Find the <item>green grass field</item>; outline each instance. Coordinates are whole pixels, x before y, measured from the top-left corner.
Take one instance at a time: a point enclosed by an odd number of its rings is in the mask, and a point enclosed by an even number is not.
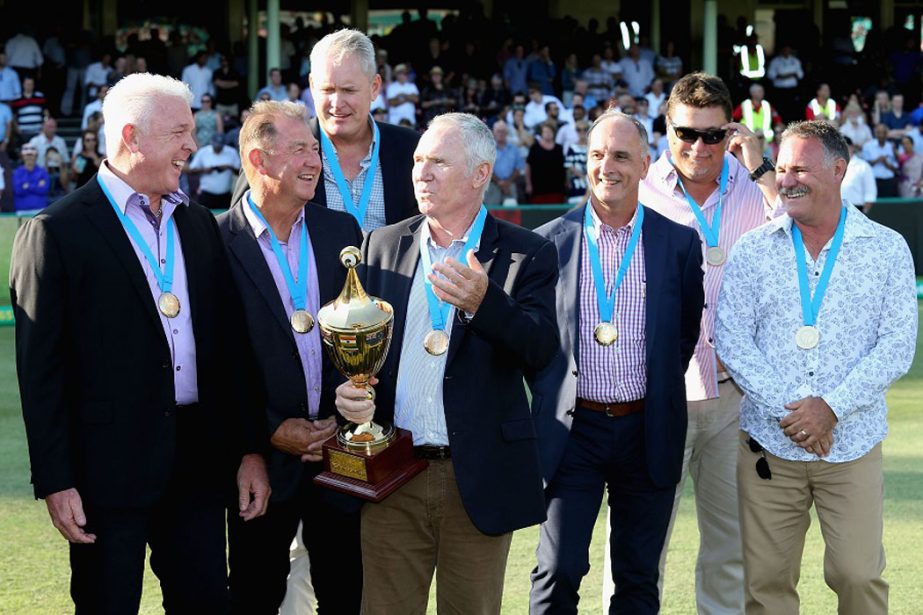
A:
[[[13,328],[0,328],[0,614],[31,615],[53,615],[73,612],[68,593],[69,574],[66,542],[51,525],[43,502],[34,501],[29,483],[28,460],[15,376]],[[891,586],[890,613],[911,614],[923,612],[919,582],[923,573],[923,449],[919,444],[923,439],[923,338],[918,339],[916,360],[911,373],[893,387],[888,395],[891,433],[884,446],[886,483],[885,538],[888,562],[886,577]],[[694,613],[694,569],[698,540],[691,487],[687,487],[687,493],[680,510],[668,560],[662,613],[679,615]],[[531,528],[515,534],[507,570],[503,614],[526,614],[530,572],[533,566],[537,529]],[[822,568],[823,545],[816,521],[809,530],[801,578],[802,614],[836,613],[836,598],[823,582]],[[582,587],[581,613],[600,613],[602,576],[601,564],[605,531],[601,516],[597,524],[591,556],[593,566]],[[158,583],[148,569],[141,613],[161,613]],[[0,271],[8,271],[8,257],[15,220],[0,220]],[[10,303],[5,293],[0,296],[0,306]]]

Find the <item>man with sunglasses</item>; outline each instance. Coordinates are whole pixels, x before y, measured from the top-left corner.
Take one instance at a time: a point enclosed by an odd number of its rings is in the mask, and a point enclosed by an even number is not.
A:
[[[873,222],[842,199],[840,189],[849,156],[846,143],[834,125],[824,120],[792,124],[782,135],[776,180],[785,214],[743,236],[727,264],[716,323],[718,353],[745,394],[740,411],[738,474],[747,614],[795,615],[800,611],[797,585],[812,503],[815,508],[825,542],[824,579],[838,597],[839,614],[882,614],[888,611],[888,583],[884,581],[882,441],[887,433],[885,394],[889,385],[909,370],[914,355],[918,318],[913,262],[907,244],[897,233]]]
[[[736,446],[740,393],[724,369],[714,350],[714,317],[726,256],[741,234],[768,221],[776,195],[771,162],[763,158],[763,146],[751,130],[731,120],[733,106],[728,88],[720,78],[703,73],[690,73],[675,83],[666,107],[668,150],[652,165],[640,188],[640,202],[674,221],[694,229],[700,234],[705,260],[705,301],[699,338],[685,377],[688,420],[682,475],[676,491],[670,533],[687,476],[693,476],[701,541],[696,570],[696,600],[699,613],[741,613],[743,609],[743,574],[737,508],[736,479]],[[669,532],[660,560],[661,587],[669,539]],[[604,587],[604,603],[611,591]]]

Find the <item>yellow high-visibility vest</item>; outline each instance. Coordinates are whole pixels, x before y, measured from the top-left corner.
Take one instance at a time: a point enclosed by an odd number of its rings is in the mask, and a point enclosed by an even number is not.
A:
[[[772,142],[774,135],[772,128],[772,124],[771,109],[769,103],[765,100],[761,101],[760,110],[754,113],[752,100],[746,99],[741,105],[744,126],[745,125],[753,131],[761,130],[765,137],[767,143]],[[756,127],[759,122],[760,128]]]
[[[740,64],[741,62],[740,74],[749,79],[761,79],[765,74],[765,57],[762,45],[757,44],[754,49],[755,52],[756,66],[753,65],[748,47],[744,45],[740,47]]]

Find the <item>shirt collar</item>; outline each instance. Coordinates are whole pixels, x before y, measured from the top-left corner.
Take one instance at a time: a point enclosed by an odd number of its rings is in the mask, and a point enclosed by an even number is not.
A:
[[[370,167],[372,155],[375,145],[375,133],[372,122],[375,121],[369,116],[368,122],[372,135],[372,139],[369,146],[369,149],[366,155],[360,162],[360,167],[364,170]],[[323,165],[325,176],[329,174],[332,178],[332,173],[328,169],[328,165]],[[330,143],[336,153],[336,146],[330,139]],[[321,147],[322,154],[326,160],[326,155]],[[323,131],[322,127],[318,126],[318,130]]]
[[[477,216],[477,213],[461,237],[453,239],[449,246],[443,248],[433,241],[428,221],[424,219],[421,231],[421,238],[431,250],[449,250],[455,247],[463,246],[467,241]],[[475,252],[479,251],[481,238],[479,238],[474,247]]]
[[[638,208],[636,208],[634,214],[627,224],[621,227],[616,228],[609,225],[602,221],[589,200],[586,205],[590,212],[591,218],[593,221],[593,226],[590,231],[597,239],[601,233],[613,234],[623,230],[629,234],[632,232],[638,216]]]
[[[657,177],[668,190],[671,194],[677,191],[682,192],[682,190],[679,186],[679,175],[672,163],[670,152],[667,150],[661,154],[661,156],[652,166],[649,172],[653,177]],[[728,185],[728,192],[732,191],[743,169],[743,167],[732,154],[725,152],[724,159],[728,161],[729,170]],[[715,185],[719,187],[720,179],[720,174],[715,179]]]
[[[132,187],[114,173],[109,166],[108,160],[104,160],[99,169],[97,176],[98,180],[104,183],[122,214],[126,213],[127,205],[133,202],[147,207],[150,203],[150,196],[135,191]],[[162,206],[168,204],[174,206],[169,213],[179,204],[190,205],[189,197],[181,190],[160,196],[164,202]],[[165,220],[169,214],[165,209]]]
[[[844,200],[841,205],[847,209],[846,221],[843,238],[843,242],[847,243],[855,239],[862,237],[871,237],[875,236],[873,222],[851,205]],[[769,221],[766,226],[767,230],[770,234],[774,233],[781,232],[790,238],[793,221],[787,213],[785,213]]]
[[[249,189],[245,194],[244,198],[241,202],[244,212],[245,217],[251,228],[255,237],[258,238],[266,231],[267,226],[253,211],[249,205],[251,194]],[[304,218],[305,212],[304,207],[302,207],[292,227],[293,230],[299,224],[304,222]],[[277,238],[280,242],[285,243],[290,238],[286,237],[284,238]]]

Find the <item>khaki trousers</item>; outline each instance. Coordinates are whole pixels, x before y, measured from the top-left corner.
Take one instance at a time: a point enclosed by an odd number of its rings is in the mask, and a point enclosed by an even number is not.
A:
[[[700,536],[700,542],[695,572],[697,614],[702,615],[736,615],[744,612],[743,567],[737,496],[737,452],[739,428],[739,410],[742,394],[732,380],[719,384],[719,398],[687,402],[688,423],[681,478],[677,486],[671,519],[659,566],[659,589],[662,595],[665,566],[669,544],[687,477],[692,477],[695,494],[696,514]],[[609,600],[615,589],[609,569],[609,543],[607,539],[603,595],[604,610],[608,608]]]
[[[434,571],[436,578],[437,611],[441,615],[494,615],[500,612],[506,566],[512,535],[487,536],[475,528],[464,509],[457,487],[451,460],[429,461],[429,467],[379,504],[365,504],[362,511],[361,524],[362,557],[364,582],[361,612],[365,615],[425,615]]]
[[[888,583],[881,578],[886,559],[882,542],[883,526],[883,481],[881,444],[876,445],[868,454],[851,462],[842,463],[786,461],[766,452],[771,475],[769,480],[759,478],[754,467],[761,454],[751,452],[747,444],[748,434],[740,432],[738,466],[738,481],[745,575],[746,613],[753,615],[799,615],[799,601],[797,589],[806,532],[810,524],[810,507],[815,506],[825,544],[824,577],[827,585],[838,595],[839,615],[874,615],[888,613]]]

